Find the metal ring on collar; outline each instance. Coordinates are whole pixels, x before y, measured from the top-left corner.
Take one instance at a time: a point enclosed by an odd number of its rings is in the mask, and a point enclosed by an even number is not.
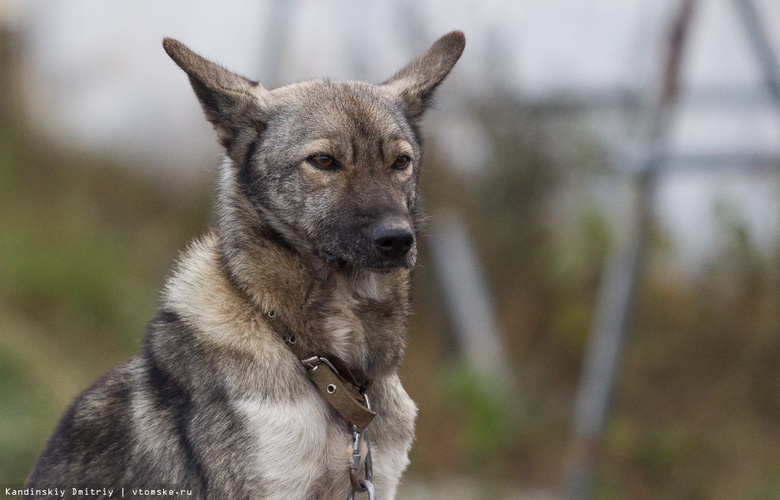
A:
[[[368,480],[364,479],[360,479],[359,484],[362,489],[357,492],[367,492],[369,500],[376,500],[376,493],[375,488],[372,483]],[[356,492],[353,488],[348,497],[348,500],[353,500]]]

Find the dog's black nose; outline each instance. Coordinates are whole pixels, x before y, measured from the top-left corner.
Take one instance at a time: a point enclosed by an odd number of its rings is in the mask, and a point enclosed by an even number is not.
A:
[[[373,238],[375,248],[388,257],[394,258],[403,256],[410,250],[415,241],[413,231],[407,222],[396,223],[380,223],[375,225],[372,229],[371,234]]]

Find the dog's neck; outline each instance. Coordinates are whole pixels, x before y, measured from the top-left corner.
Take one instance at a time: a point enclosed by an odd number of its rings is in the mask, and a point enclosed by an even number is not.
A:
[[[336,355],[350,366],[372,378],[394,371],[400,363],[405,345],[405,332],[410,311],[409,288],[409,270],[401,269],[380,273],[357,269],[336,270],[301,251],[268,226],[238,189],[230,188],[219,193],[218,203],[232,204],[231,210],[222,210],[234,216],[218,220],[215,229],[220,266],[228,280],[252,303],[260,315],[274,310],[297,337],[304,348],[317,355]]]

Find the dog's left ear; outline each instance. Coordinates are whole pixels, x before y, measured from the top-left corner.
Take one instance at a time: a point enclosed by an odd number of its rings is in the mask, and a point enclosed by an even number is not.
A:
[[[258,83],[250,80],[200,56],[175,39],[165,38],[163,42],[164,49],[177,65],[187,73],[194,91],[199,100],[207,118],[217,132],[218,141],[230,153],[242,133],[246,131],[262,130],[269,103],[269,92]]]
[[[453,31],[438,39],[425,54],[406,66],[390,79],[382,84],[391,89],[401,97],[406,107],[408,115],[411,119],[419,118],[432,103],[434,91],[447,75],[461,56],[465,46],[465,35],[459,31]]]

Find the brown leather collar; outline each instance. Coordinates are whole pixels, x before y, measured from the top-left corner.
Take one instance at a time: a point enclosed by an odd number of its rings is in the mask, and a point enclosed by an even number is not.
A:
[[[366,428],[376,415],[370,407],[366,393],[370,389],[371,382],[363,377],[357,377],[344,361],[334,355],[314,355],[308,352],[299,345],[296,337],[275,311],[268,311],[265,316],[276,333],[301,362],[310,378],[324,398],[336,412],[357,428],[362,430]],[[362,383],[359,378],[363,379]]]

